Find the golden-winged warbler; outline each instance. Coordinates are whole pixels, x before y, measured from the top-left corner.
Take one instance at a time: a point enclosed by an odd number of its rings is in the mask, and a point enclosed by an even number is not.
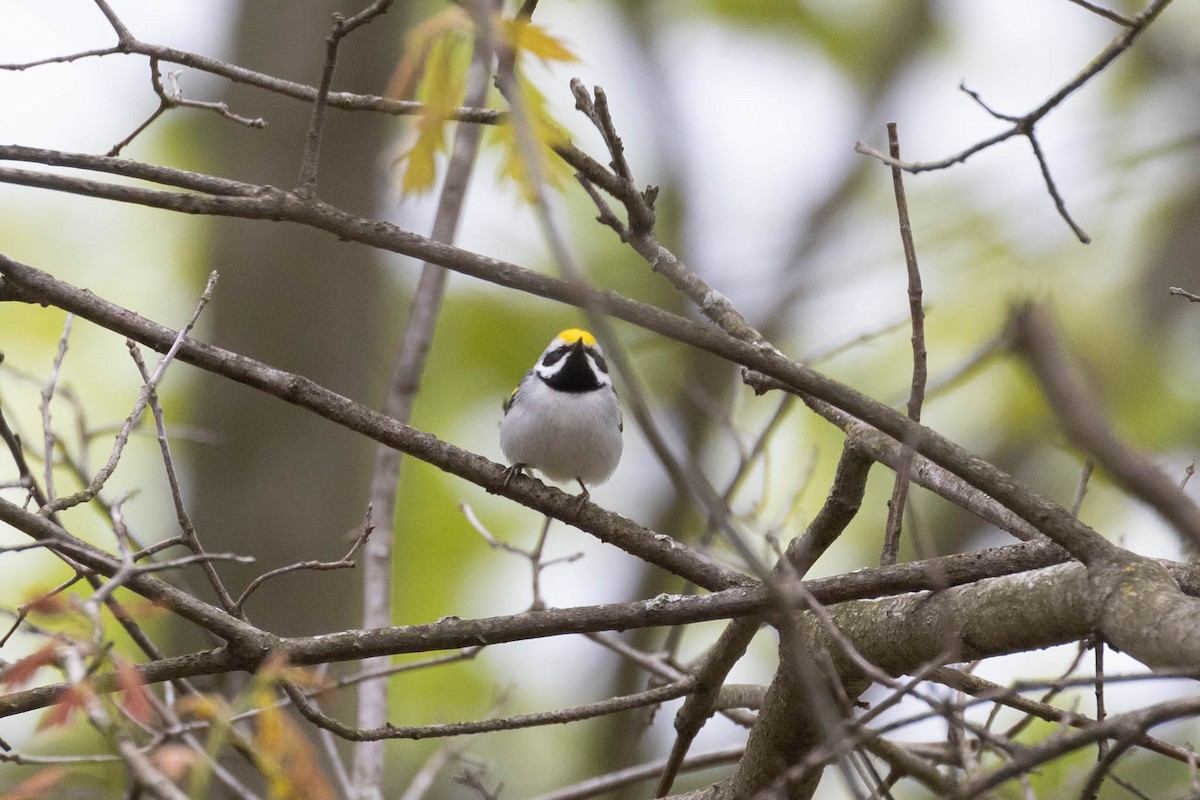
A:
[[[580,503],[588,497],[588,487],[600,484],[613,473],[621,456],[623,423],[618,401],[603,354],[594,336],[585,330],[573,328],[562,331],[554,338],[505,403],[500,430],[501,449],[511,465],[510,476],[525,467],[536,469],[554,482],[578,481],[583,491]]]

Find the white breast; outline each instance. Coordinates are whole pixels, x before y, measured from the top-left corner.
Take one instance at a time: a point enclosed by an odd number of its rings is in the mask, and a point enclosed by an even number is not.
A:
[[[595,391],[576,393],[559,392],[549,387],[540,379],[534,377],[522,382],[519,399],[504,417],[500,433],[501,447],[510,464],[522,463],[538,470],[552,481],[563,482],[579,479],[589,486],[595,486],[606,480],[616,468],[622,452],[621,418],[616,394],[607,386]]]

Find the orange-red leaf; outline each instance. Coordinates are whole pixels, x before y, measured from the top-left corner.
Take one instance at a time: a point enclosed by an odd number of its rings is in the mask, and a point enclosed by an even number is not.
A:
[[[12,788],[4,794],[0,796],[0,800],[39,800],[63,778],[66,774],[66,769],[61,767],[51,767],[44,769]]]
[[[171,780],[178,781],[195,765],[198,759],[198,753],[191,747],[181,744],[169,744],[156,748],[150,756],[152,763]]]
[[[33,653],[15,662],[0,674],[0,685],[7,689],[12,689],[26,684],[40,668],[55,663],[57,656],[56,646],[52,643],[40,648]]]
[[[22,607],[29,613],[51,616],[66,613],[73,610],[69,597],[63,592],[56,590],[52,590],[34,595],[22,603]]]
[[[43,730],[51,728],[64,726],[71,722],[76,712],[80,710],[94,695],[89,685],[84,683],[66,688],[60,693],[57,700],[48,710],[37,725],[37,730]]]
[[[122,607],[127,613],[131,617],[135,619],[144,619],[158,617],[168,612],[165,606],[161,601],[152,600],[141,598],[135,598],[134,600],[122,602]]]
[[[144,681],[134,665],[120,658],[114,658],[117,685],[123,694],[123,705],[126,712],[132,719],[144,723],[149,722],[153,713],[153,709],[148,691]]]

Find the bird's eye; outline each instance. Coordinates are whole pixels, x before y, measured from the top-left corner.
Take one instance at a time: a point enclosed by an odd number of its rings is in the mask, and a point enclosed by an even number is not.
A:
[[[551,367],[564,357],[567,352],[568,348],[564,346],[562,346],[546,354],[541,362],[544,367]]]
[[[605,359],[602,355],[594,351],[590,351],[590,352],[594,359],[596,365],[603,373],[607,374],[609,370]]]

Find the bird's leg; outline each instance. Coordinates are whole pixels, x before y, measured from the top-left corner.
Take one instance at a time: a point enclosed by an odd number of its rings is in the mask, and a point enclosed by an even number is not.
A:
[[[518,462],[511,465],[504,471],[502,481],[498,490],[501,492],[507,490],[512,479],[526,468],[526,464]]]
[[[582,513],[584,507],[590,499],[590,494],[586,486],[581,479],[577,478],[577,481],[580,486],[582,491],[577,497],[576,515]]]

